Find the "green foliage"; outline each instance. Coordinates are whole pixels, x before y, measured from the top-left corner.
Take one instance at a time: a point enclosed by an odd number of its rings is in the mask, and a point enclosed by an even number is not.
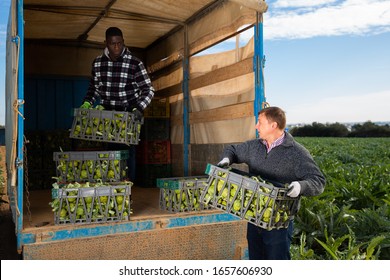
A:
[[[304,232],[302,232],[300,236],[300,243],[298,244],[292,244],[291,249],[291,255],[292,259],[297,260],[312,260],[316,258],[316,256],[313,249],[308,249],[308,247],[306,245],[306,233]]]
[[[378,125],[369,121],[362,124],[357,124],[352,127],[350,132],[345,125],[335,122],[337,123],[329,124],[330,123],[324,124],[314,122],[310,125],[305,125],[301,127],[293,127],[290,132],[293,136],[310,137],[390,137],[390,125]]]
[[[297,141],[304,145],[311,153],[325,175],[327,182],[324,193],[316,197],[302,197],[300,210],[295,220],[295,235],[292,248],[302,246],[302,235],[305,235],[305,247],[307,251],[313,250],[314,254],[313,259],[390,259],[390,152],[388,148],[390,144],[390,138],[302,138],[296,137]],[[297,258],[305,258],[303,253],[293,255]]]
[[[378,236],[367,242],[356,244],[356,241],[354,237],[354,233],[350,229],[350,233],[334,239],[331,235],[330,238],[325,230],[326,243],[316,238],[316,240],[326,251],[329,256],[334,260],[372,260],[377,259],[380,252],[380,243],[386,238],[383,236]],[[365,251],[361,249],[366,245]],[[342,247],[343,243],[345,245]],[[379,248],[376,250],[377,246]]]
[[[346,126],[342,124],[338,123],[330,124],[323,124],[315,122],[314,122],[310,125],[306,125],[301,127],[295,127],[291,130],[291,134],[295,136],[326,137],[344,137],[348,136],[349,132]]]
[[[389,125],[379,126],[369,121],[362,124],[357,124],[352,127],[352,130],[348,137],[390,137],[390,127]]]

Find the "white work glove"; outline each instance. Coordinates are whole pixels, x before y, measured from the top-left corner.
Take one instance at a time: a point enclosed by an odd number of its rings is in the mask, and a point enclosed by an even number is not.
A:
[[[230,161],[229,158],[226,157],[222,159],[217,165],[219,167],[226,167],[230,165]]]
[[[301,186],[299,182],[295,181],[291,183],[288,187],[287,197],[288,196],[294,198],[299,196],[301,190]]]

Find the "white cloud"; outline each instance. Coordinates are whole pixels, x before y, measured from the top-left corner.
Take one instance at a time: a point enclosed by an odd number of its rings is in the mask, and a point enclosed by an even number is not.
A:
[[[280,105],[286,112],[288,123],[307,123],[318,122],[322,123],[349,122],[384,121],[390,121],[390,112],[389,108],[390,100],[390,90],[377,92],[352,97],[350,96],[343,96],[321,99],[313,103],[299,104],[284,108]]]
[[[369,34],[372,35],[386,32],[390,32],[390,0],[348,0],[344,1],[336,0],[280,0],[269,3],[270,7],[264,15],[264,39],[302,39],[320,36],[363,35]],[[208,54],[225,51],[231,47],[232,50],[235,46],[235,36],[201,54]],[[246,44],[253,36],[253,28],[240,33],[240,45]]]
[[[317,6],[327,4],[331,4],[338,1],[339,0],[297,0],[293,1],[289,0],[280,0],[275,2],[272,7],[280,8],[299,7],[306,7]]]
[[[277,1],[275,4],[276,13],[272,9],[272,5],[264,16],[264,35],[265,39],[285,39],[308,38],[318,36],[357,35],[363,35],[369,33],[374,33],[376,34],[390,31],[390,1],[370,0],[322,1],[307,1],[302,0],[298,1]],[[278,9],[278,7],[285,7],[298,6],[302,8],[312,8],[307,10],[297,9]]]

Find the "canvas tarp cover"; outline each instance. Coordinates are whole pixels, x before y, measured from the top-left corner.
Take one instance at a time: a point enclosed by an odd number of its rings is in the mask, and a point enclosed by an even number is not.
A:
[[[196,144],[231,143],[244,141],[250,139],[255,138],[255,120],[253,108],[254,94],[254,73],[252,72],[229,79],[220,82],[195,89],[190,91],[190,114],[189,118],[190,126],[190,144]],[[208,55],[192,57],[190,63],[190,78],[200,77],[213,70],[226,67],[230,65],[235,65],[245,60],[253,60],[253,39],[245,47],[234,50]],[[183,94],[181,93],[174,96],[170,97],[171,107],[171,142],[175,144],[183,144],[183,134],[182,116],[183,112]],[[248,108],[244,112],[240,108]],[[218,114],[223,116],[219,117]]]
[[[255,24],[258,11],[267,11],[265,2],[260,0],[199,0],[195,1],[179,0],[86,0],[82,1],[72,0],[53,1],[49,0],[26,0],[24,3],[25,39],[37,42],[56,43],[99,44],[103,46],[105,30],[110,26],[116,26],[122,29],[127,46],[145,50],[145,63],[152,76],[160,70],[182,60],[185,52],[185,37],[187,38],[188,54],[193,55],[233,35],[243,26]],[[227,66],[238,64],[253,57],[253,42],[251,41],[246,47],[214,55],[202,56],[191,56],[190,61],[190,144],[240,142],[254,137],[254,114],[253,110],[254,90],[254,71],[244,71],[231,78],[222,80],[215,83],[207,82],[200,86],[192,87],[192,80]],[[171,103],[171,139],[172,143],[183,143],[182,104],[183,93],[180,91],[168,96]],[[153,80],[157,98],[161,90],[180,85],[183,79],[183,67],[177,67],[174,71]],[[207,118],[202,122],[202,112],[206,116],[214,114],[220,115],[222,109],[226,117],[214,119]],[[235,105],[241,105],[249,107],[245,114],[233,115],[237,111]],[[257,11],[251,8],[249,4],[258,6]]]
[[[226,22],[234,21],[238,14],[243,18],[253,16],[254,10],[246,7],[239,3],[259,2],[257,6],[261,9],[266,10],[266,3],[260,0],[198,0],[194,1],[182,0],[86,0],[81,1],[77,0],[24,0],[25,39],[38,39],[86,42],[103,43],[106,29],[111,26],[116,26],[122,29],[124,37],[129,39],[125,42],[128,46],[145,49],[155,42],[162,39],[175,29],[188,25],[189,29],[190,45],[202,38],[214,37],[215,31],[226,28]],[[213,14],[211,23],[201,26],[197,25],[201,18],[208,13]],[[227,6],[227,9],[214,9],[220,6]]]

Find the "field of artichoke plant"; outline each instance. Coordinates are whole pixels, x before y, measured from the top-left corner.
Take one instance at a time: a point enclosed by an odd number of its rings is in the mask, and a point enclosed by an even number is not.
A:
[[[294,223],[295,227],[294,238],[292,244],[292,259],[325,259],[338,260],[371,259],[390,260],[390,138],[310,138],[296,137],[297,141],[302,144],[310,151],[326,177],[327,181],[324,193],[316,197],[302,197],[300,209]]]

